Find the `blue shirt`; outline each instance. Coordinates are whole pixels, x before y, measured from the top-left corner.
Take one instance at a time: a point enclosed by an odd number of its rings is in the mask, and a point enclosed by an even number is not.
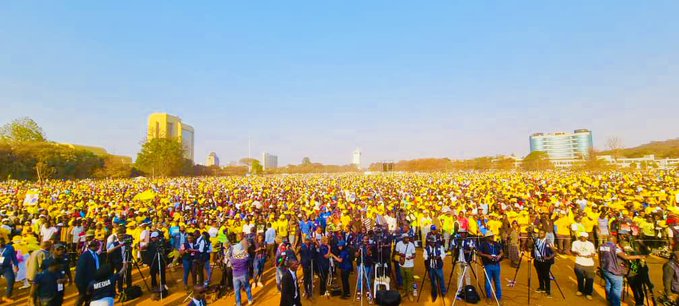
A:
[[[311,228],[313,224],[311,221],[303,221],[301,222],[300,223],[300,229],[302,233],[308,236],[310,235]]]
[[[0,263],[0,267],[5,268],[10,268],[12,263],[13,264],[18,267],[19,263],[16,255],[16,251],[14,249],[12,244],[7,244],[4,249],[0,249],[0,255],[5,259]]]
[[[275,242],[276,234],[275,230],[272,228],[270,228],[266,230],[265,235],[265,243],[269,244],[273,244]]]

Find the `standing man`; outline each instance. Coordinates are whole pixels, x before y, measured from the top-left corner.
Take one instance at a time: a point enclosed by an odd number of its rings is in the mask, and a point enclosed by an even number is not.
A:
[[[626,260],[643,259],[643,256],[636,255],[634,256],[626,254],[617,244],[617,237],[611,234],[607,243],[603,244],[599,249],[599,253],[603,277],[606,281],[606,295],[609,302],[610,306],[620,306],[621,302],[623,279],[623,273],[618,258],[621,258]]]
[[[109,237],[106,250],[108,261],[113,269],[113,273],[119,273],[122,269],[125,263],[131,262],[131,252],[130,245],[126,245],[121,239],[125,237],[125,228],[121,226],[122,227],[118,227],[117,232]],[[125,280],[126,286],[129,287],[132,285],[132,269],[126,269]],[[117,281],[117,289],[119,294],[123,292],[123,280]]]
[[[457,283],[461,290],[464,290],[464,286],[471,285],[471,273],[464,273],[465,267],[468,267],[473,260],[473,251],[475,247],[473,239],[467,237],[467,233],[464,228],[460,228],[457,235],[450,243],[451,254],[457,259],[455,264],[457,273]],[[462,295],[464,292],[457,292],[456,295]],[[464,281],[464,285],[459,286],[463,281]]]
[[[148,265],[150,270],[151,284],[152,288],[156,289],[162,287],[159,294],[163,295],[162,290],[167,290],[166,281],[166,269],[167,263],[165,251],[167,250],[169,246],[165,245],[163,240],[159,240],[159,234],[157,231],[153,231],[150,235],[150,241],[147,246],[145,254],[145,258],[144,262]],[[158,274],[160,274],[160,287],[157,281]]]
[[[500,261],[504,255],[502,246],[494,240],[494,235],[491,231],[487,231],[484,241],[479,245],[478,254],[481,258],[486,272],[486,291],[487,299],[492,299],[492,286],[491,281],[493,281],[495,286],[495,294],[498,301],[500,301],[502,297],[502,293]]]
[[[49,251],[52,245],[51,241],[48,240],[41,243],[41,249],[33,252],[29,258],[27,265],[27,277],[28,281],[32,283],[36,275],[44,270],[43,264],[45,259],[50,255]]]
[[[350,297],[349,279],[349,275],[353,270],[353,266],[350,253],[346,248],[346,243],[344,240],[340,240],[337,245],[339,252],[337,256],[333,255],[332,256],[339,264],[340,274],[342,282],[342,299],[349,299]]]
[[[7,286],[6,295],[2,299],[4,302],[11,303],[15,301],[11,299],[16,274],[19,270],[19,263],[17,258],[15,249],[14,249],[12,244],[7,245],[4,238],[0,238],[0,275],[4,277],[7,282]]]
[[[306,236],[304,244],[302,244],[299,253],[301,258],[301,262],[303,270],[303,278],[305,293],[306,298],[311,298],[313,294],[312,289],[312,277],[313,273],[312,268],[312,263],[314,259],[315,255],[315,246],[312,244],[310,236]]]
[[[302,306],[299,285],[296,273],[299,263],[296,258],[292,258],[287,261],[287,271],[284,272],[281,281],[281,297],[280,306]]]
[[[408,296],[409,301],[413,302],[413,293],[414,289],[413,285],[414,281],[414,261],[416,254],[415,245],[411,241],[410,235],[403,233],[401,241],[396,244],[395,252],[399,254],[399,264],[403,280],[404,294]]]
[[[43,265],[49,268],[52,263],[56,263],[58,266],[58,271],[61,275],[60,279],[67,279],[68,284],[72,284],[73,280],[71,274],[70,265],[70,261],[66,253],[66,245],[59,243],[54,246],[54,250],[52,256],[46,258]],[[60,291],[59,289],[56,296],[54,300],[55,305],[62,305],[65,291],[63,289],[63,283]]]
[[[267,251],[267,256],[274,258],[275,255],[276,245],[275,241],[276,237],[276,232],[274,228],[272,226],[270,222],[267,223],[267,228],[265,234],[265,240]]]
[[[596,252],[594,244],[588,240],[588,233],[581,233],[578,239],[572,245],[571,251],[576,257],[574,270],[576,275],[578,286],[578,291],[575,295],[580,296],[584,295],[588,300],[592,300],[594,278],[595,274],[594,264],[594,259]]]
[[[556,250],[555,248],[546,237],[546,231],[543,229],[538,229],[538,239],[535,239],[535,245],[533,246],[534,264],[538,277],[539,287],[537,290],[538,293],[545,293],[549,299],[551,296],[551,267],[554,263],[554,258],[556,254]]]
[[[431,282],[432,296],[435,301],[437,294],[439,294],[443,297],[446,293],[446,287],[444,282],[443,269],[443,260],[446,255],[445,250],[442,245],[436,246],[436,239],[431,239],[427,241],[427,245],[423,254],[425,263],[428,270]]]
[[[252,305],[253,300],[249,278],[248,271],[249,255],[247,251],[248,245],[242,234],[239,234],[240,242],[235,244],[232,248],[232,252],[231,259],[233,279],[236,306],[241,306],[241,289],[245,290],[248,300],[248,305]]]
[[[100,259],[97,253],[100,243],[95,240],[91,240],[88,245],[88,249],[80,255],[77,263],[76,270],[75,281],[79,294],[78,298],[76,302],[76,306],[80,306],[91,300],[87,290],[88,286],[94,279],[96,273],[100,266]]]

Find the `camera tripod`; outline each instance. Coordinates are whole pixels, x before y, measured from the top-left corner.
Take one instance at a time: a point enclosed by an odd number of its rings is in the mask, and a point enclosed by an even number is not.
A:
[[[493,284],[490,279],[487,272],[486,267],[482,265],[483,266],[484,274],[486,281],[489,286],[490,290],[492,294],[493,298],[498,306],[500,306],[500,303],[497,297]],[[470,267],[470,264],[469,264],[465,266],[463,271],[462,278],[464,278],[465,274]],[[462,289],[462,286],[463,282],[460,282],[459,286],[458,287],[458,291]],[[452,305],[454,306],[457,300],[458,299],[454,299]],[[477,251],[473,248],[473,255],[475,255]],[[478,278],[477,280],[477,284],[480,288],[481,287],[478,283]],[[475,260],[472,261],[478,264],[479,263]],[[470,270],[473,271],[473,268]],[[483,295],[483,291],[481,291],[482,293]]]
[[[636,276],[641,277],[641,289],[645,299],[646,305],[653,306],[657,306],[657,300],[653,292],[652,284],[648,275],[648,266],[642,266],[641,269]],[[628,288],[631,288],[629,281],[627,277],[625,277],[624,280],[622,300],[623,302],[629,294]]]
[[[360,263],[358,268],[359,270],[357,274],[357,287],[355,292],[354,299],[360,297],[361,302],[361,306],[363,306],[365,298],[364,299],[364,294],[366,291],[366,286],[370,289],[369,277],[368,277],[364,261],[364,252],[365,246],[361,246],[359,250],[360,256]],[[361,284],[360,291],[358,284]],[[372,290],[368,289],[368,293]]]
[[[143,273],[142,272],[140,267],[138,261],[134,259],[131,255],[131,248],[129,245],[125,245],[125,251],[123,255],[125,259],[129,259],[127,263],[135,267],[139,273],[142,279],[145,286],[150,293],[151,291],[150,287],[148,284]],[[124,305],[127,300],[127,293],[126,289],[128,288],[127,283],[128,272],[123,273],[122,281],[126,288],[120,293],[119,301]],[[128,270],[133,268],[128,266]]]
[[[153,258],[153,260],[150,266],[148,267],[155,265],[157,262],[158,268],[158,272],[160,279],[158,283],[158,290],[159,300],[162,302],[164,298],[163,286],[166,286],[163,282],[163,274],[165,274],[164,270],[163,272],[161,252],[164,253],[164,248],[157,248]],[[151,292],[151,290],[149,287],[149,291]]]
[[[417,302],[419,302],[419,298],[421,297],[424,290],[424,283],[428,275],[434,282],[434,286],[432,289],[432,298],[434,302],[437,296],[441,295],[441,299],[444,306],[446,305],[445,299],[445,295],[442,293],[444,284],[440,284],[438,277],[433,277],[429,271],[435,269],[436,269],[436,259],[429,255],[428,254],[429,262],[429,267],[425,269],[425,273],[420,287],[420,294],[418,294]],[[428,252],[426,248],[425,248],[424,252]]]
[[[450,273],[448,281],[448,285],[446,291],[450,292],[450,288],[454,274],[456,266],[459,261],[460,252],[464,252],[463,251],[462,243],[458,242],[452,253],[452,269]],[[477,275],[475,270],[473,268],[468,271],[471,271],[473,276],[477,283],[477,287],[478,287],[482,294],[485,294],[480,284],[479,279]],[[469,256],[473,256],[469,263],[465,261],[465,268],[463,271],[466,271],[466,268],[470,266],[474,262],[473,258],[474,254],[474,250],[472,248],[472,254]],[[463,272],[460,279],[458,279],[458,283],[463,283],[467,272]],[[457,295],[460,289],[459,287],[458,290],[455,294]],[[462,239],[458,241],[463,241]]]
[[[531,256],[527,256],[525,250],[522,250],[520,254],[518,266],[515,268],[515,272],[514,276],[512,280],[508,282],[508,287],[515,287],[517,282],[516,280],[523,261],[523,257],[526,256],[529,262],[528,267],[528,272],[527,291],[528,297],[527,304],[530,305],[531,299],[530,301],[531,293],[532,265],[535,261],[535,258]],[[565,300],[565,296],[556,278],[550,269],[549,275],[551,281],[553,280],[557,287],[563,299]],[[533,249],[537,250],[537,239],[533,235],[529,235],[533,242]]]

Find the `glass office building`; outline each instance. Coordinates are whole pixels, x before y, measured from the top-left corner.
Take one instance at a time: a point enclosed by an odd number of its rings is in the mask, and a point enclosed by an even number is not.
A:
[[[558,132],[556,133],[537,133],[530,136],[530,152],[543,151],[547,153],[550,159],[576,159],[587,158],[593,146],[592,135],[591,131],[584,129],[579,129],[571,133]]]

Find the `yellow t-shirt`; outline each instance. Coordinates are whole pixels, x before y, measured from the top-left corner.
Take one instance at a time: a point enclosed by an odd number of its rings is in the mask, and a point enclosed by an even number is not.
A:
[[[571,222],[569,218],[565,216],[562,216],[554,222],[554,223],[557,228],[557,234],[560,235],[570,235],[570,228]]]
[[[495,235],[499,234],[500,230],[501,225],[502,227],[502,222],[497,220],[490,220],[487,222],[487,226]]]

